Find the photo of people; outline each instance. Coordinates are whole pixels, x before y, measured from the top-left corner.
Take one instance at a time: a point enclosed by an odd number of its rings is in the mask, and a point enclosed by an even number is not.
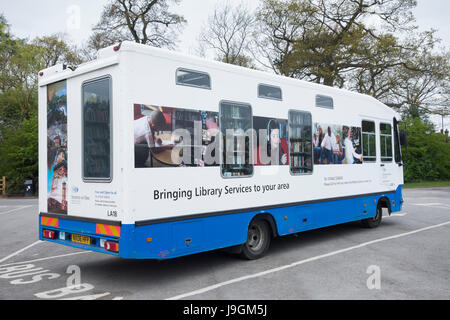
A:
[[[211,163],[205,160],[205,153],[208,145],[214,142],[216,134],[219,132],[219,126],[218,113],[206,111],[183,109],[170,107],[139,104],[134,104],[134,122],[135,168],[154,167],[197,166],[219,165],[216,163]]]
[[[313,135],[314,157],[314,164],[353,164],[362,163],[361,146],[361,128],[355,127],[345,126],[330,124],[315,123]]]
[[[67,177],[68,170],[67,163],[67,147],[68,143],[67,132],[67,102],[66,81],[48,85],[47,98],[47,188],[48,213],[67,213],[67,199],[66,195]]]
[[[254,152],[254,165],[289,165],[289,151],[287,135],[287,120],[277,119],[262,117],[253,117],[253,127],[256,132],[257,140],[256,146]],[[278,156],[274,156],[273,152],[277,152]]]
[[[220,131],[218,112],[139,104],[134,104],[134,134],[135,168],[155,167],[218,166],[222,160],[220,154],[215,158],[219,145],[216,140],[221,133],[224,139],[224,133]],[[315,123],[313,127],[313,150],[314,164],[319,165],[344,164],[357,164],[362,163],[361,145],[361,128],[343,125],[320,123]],[[288,120],[255,116],[252,117],[254,137],[252,144],[253,156],[253,165],[257,166],[272,165],[290,165],[289,143]],[[300,154],[298,139],[290,137],[293,144],[291,152]],[[235,138],[236,150],[240,150],[239,146],[240,140]],[[247,146],[242,150],[247,150],[250,146]]]

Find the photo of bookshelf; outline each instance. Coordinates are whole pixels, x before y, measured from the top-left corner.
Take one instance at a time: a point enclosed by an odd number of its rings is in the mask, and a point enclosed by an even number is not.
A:
[[[290,167],[291,174],[303,174],[312,173],[312,121],[310,113],[291,110],[289,113],[289,149],[290,157],[289,161]]]
[[[247,131],[252,128],[252,113],[250,105],[231,103],[233,102],[222,102],[220,105],[220,126],[223,138],[223,148],[221,170],[222,177],[250,176],[253,172],[253,168],[251,144],[252,136],[245,135]]]

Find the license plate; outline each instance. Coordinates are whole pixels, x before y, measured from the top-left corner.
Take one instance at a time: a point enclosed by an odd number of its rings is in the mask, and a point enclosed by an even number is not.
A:
[[[90,237],[88,236],[73,234],[72,235],[72,241],[74,242],[83,244],[90,245]]]

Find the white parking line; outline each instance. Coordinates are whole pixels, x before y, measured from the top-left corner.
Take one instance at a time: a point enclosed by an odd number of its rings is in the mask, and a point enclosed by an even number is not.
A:
[[[39,240],[35,242],[13,253],[1,259],[0,258],[0,263],[2,263],[7,260],[15,256],[28,249],[41,242],[43,241]]]
[[[15,262],[2,265],[0,265],[0,267],[4,267],[19,264],[25,264],[29,263],[42,261],[59,258],[76,255],[84,254],[88,253],[92,253],[92,251],[80,251],[82,252],[78,252],[72,253],[59,255],[41,258],[25,261]],[[1,260],[0,263],[2,262]]]
[[[449,204],[441,203],[409,203],[410,205],[421,206],[439,207],[449,208],[450,206]]]
[[[303,264],[339,254],[380,242],[394,239],[414,234],[420,232],[444,226],[450,224],[450,221],[438,224],[408,232],[403,233],[396,235],[378,239],[370,241],[353,246],[343,249],[335,251],[325,254],[302,260],[286,265],[253,274],[233,279],[193,291],[172,297],[165,300],[177,300],[196,295],[217,289],[224,286],[239,282],[273,273],[284,270]]]
[[[385,215],[384,214],[383,219],[391,217],[402,217],[408,214],[407,212],[404,212],[400,213],[393,213],[390,215]]]
[[[20,206],[20,207],[9,210],[8,211],[0,212],[0,215],[6,214],[17,211],[27,208],[32,207],[32,205],[29,205],[25,206]],[[10,207],[12,207],[11,205]]]

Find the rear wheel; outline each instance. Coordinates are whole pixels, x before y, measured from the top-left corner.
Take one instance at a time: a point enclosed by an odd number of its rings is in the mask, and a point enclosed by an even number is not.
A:
[[[381,223],[382,219],[382,208],[380,204],[379,203],[377,207],[376,215],[375,217],[362,220],[361,221],[363,226],[367,228],[374,228],[378,227]]]
[[[271,239],[270,225],[266,221],[257,219],[251,222],[248,229],[247,239],[246,243],[242,246],[241,256],[246,259],[252,260],[260,258],[265,255],[270,245]]]

